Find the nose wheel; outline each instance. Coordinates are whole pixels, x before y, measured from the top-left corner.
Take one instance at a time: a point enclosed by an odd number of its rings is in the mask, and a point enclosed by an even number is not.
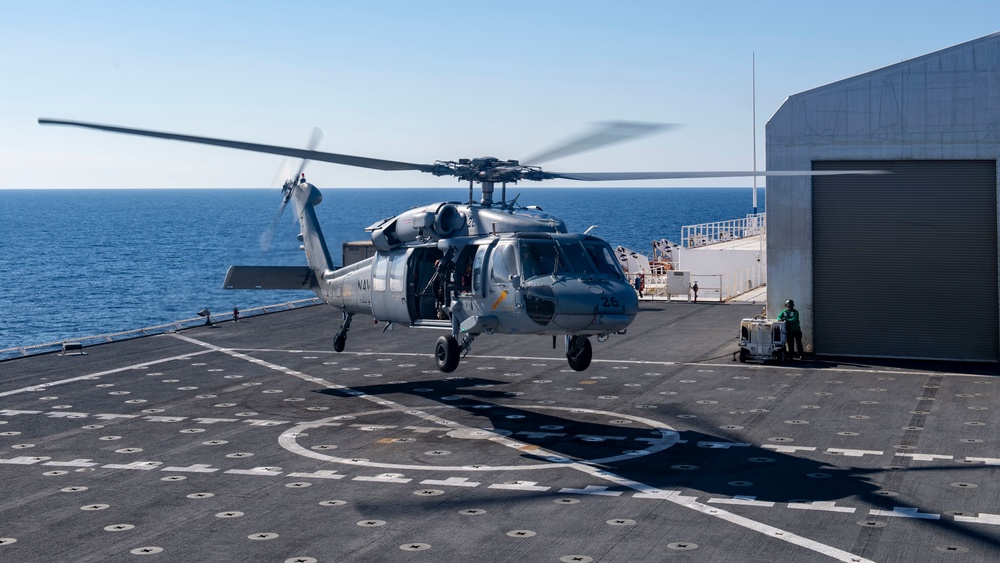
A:
[[[568,337],[566,357],[569,365],[574,371],[583,371],[587,369],[591,363],[592,357],[592,346],[587,337],[583,336]]]

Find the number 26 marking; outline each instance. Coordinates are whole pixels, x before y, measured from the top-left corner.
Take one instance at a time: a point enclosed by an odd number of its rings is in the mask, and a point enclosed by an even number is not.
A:
[[[601,297],[603,307],[616,307],[620,306],[619,302],[617,298],[611,297]]]

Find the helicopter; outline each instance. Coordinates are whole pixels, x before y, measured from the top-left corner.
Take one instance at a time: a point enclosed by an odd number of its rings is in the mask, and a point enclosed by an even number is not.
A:
[[[230,266],[224,284],[226,289],[310,290],[341,313],[343,322],[334,338],[334,351],[343,352],[354,315],[361,314],[392,325],[440,329],[448,333],[437,338],[433,354],[438,370],[450,374],[470,351],[473,341],[483,334],[551,335],[554,348],[558,337],[562,336],[568,365],[575,371],[587,370],[593,360],[592,336],[602,343],[614,334],[623,336],[639,311],[638,298],[609,243],[588,233],[571,233],[563,220],[534,206],[523,207],[506,199],[507,184],[555,179],[598,181],[763,176],[785,176],[870,173],[874,171],[629,172],[546,172],[537,164],[666,129],[670,125],[619,121],[602,124],[598,129],[527,160],[531,165],[490,156],[419,164],[316,151],[316,135],[307,150],[76,121],[39,118],[39,124],[71,126],[301,158],[298,172],[283,184],[277,220],[289,202],[293,204],[301,230],[299,236],[308,266]],[[441,202],[416,207],[367,227],[376,255],[348,266],[335,268],[314,208],[324,199],[317,187],[306,180],[303,169],[310,160],[388,171],[417,171],[469,182],[469,200]],[[480,184],[480,201],[474,201],[474,184]],[[502,188],[499,201],[493,200],[497,184]]]

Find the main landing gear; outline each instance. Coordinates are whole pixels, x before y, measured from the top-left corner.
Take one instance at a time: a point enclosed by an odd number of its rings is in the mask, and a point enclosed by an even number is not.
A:
[[[569,366],[576,371],[583,371],[587,369],[591,363],[592,359],[592,347],[587,336],[567,336],[566,349],[566,355]]]
[[[468,333],[460,344],[454,336],[442,336],[437,340],[435,348],[435,358],[438,369],[445,373],[452,373],[457,367],[463,354],[468,352],[475,337],[475,336]]]

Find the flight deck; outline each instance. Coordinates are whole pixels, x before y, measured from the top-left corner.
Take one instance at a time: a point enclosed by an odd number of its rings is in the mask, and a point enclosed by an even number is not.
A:
[[[760,312],[760,305],[644,302],[627,333],[593,345],[593,364],[581,373],[568,368],[561,343],[544,336],[482,336],[452,374],[438,372],[432,354],[439,331],[354,322],[343,353],[332,350],[341,317],[327,306],[314,306],[98,346],[0,362],[0,561],[9,562],[66,561],[285,561],[491,562],[828,561],[980,561],[1000,559],[1000,455],[997,365],[816,358],[775,364],[735,362],[740,319]]]

